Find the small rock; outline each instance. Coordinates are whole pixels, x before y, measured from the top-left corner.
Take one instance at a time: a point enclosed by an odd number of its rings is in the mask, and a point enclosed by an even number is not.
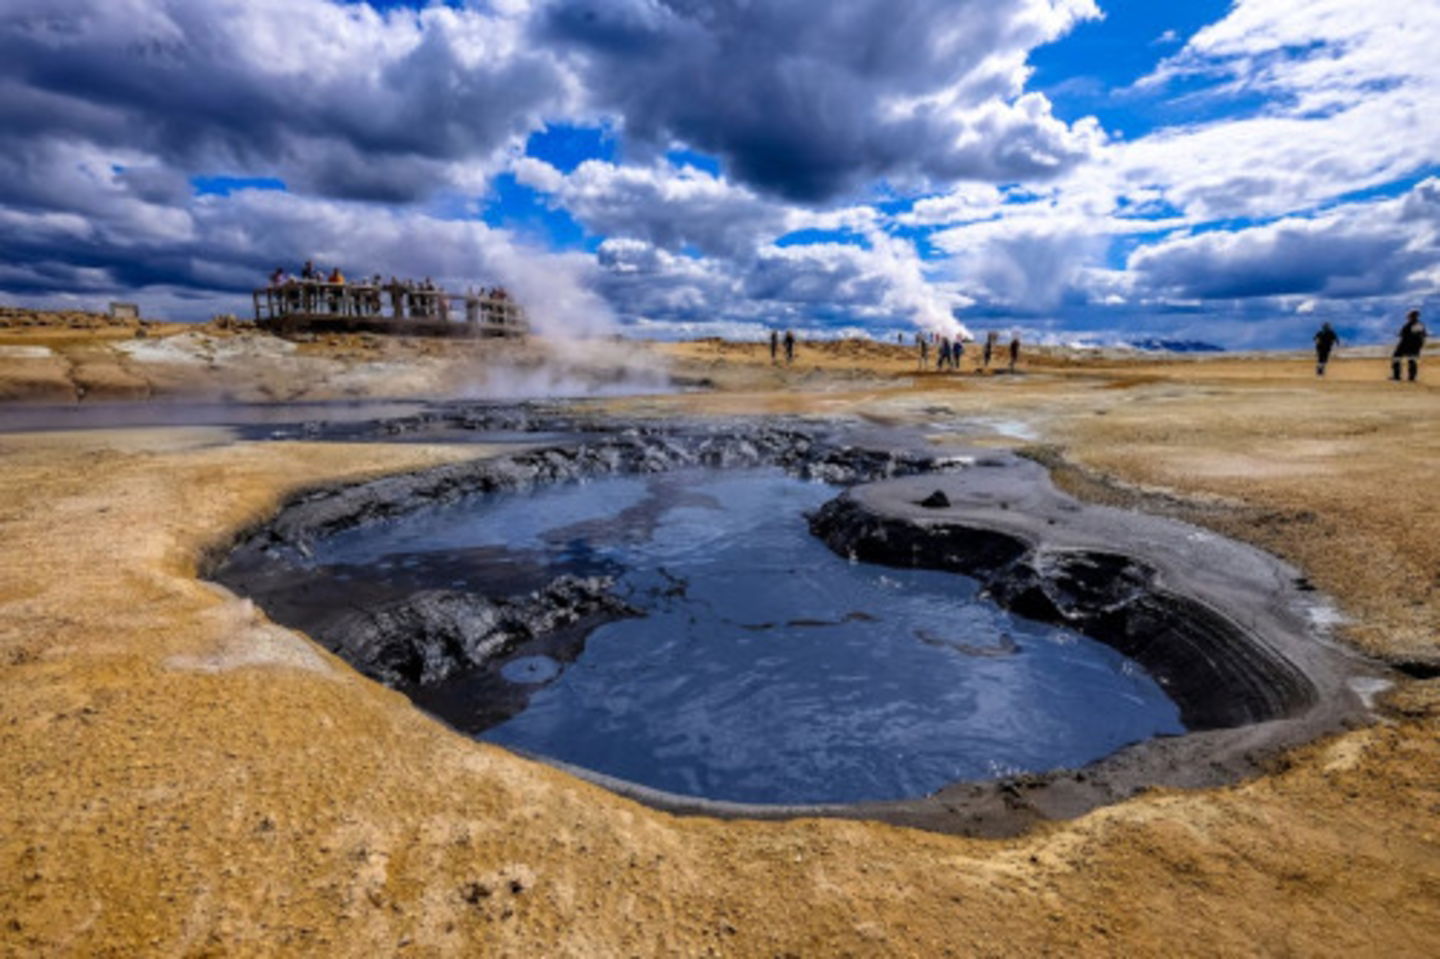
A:
[[[948,508],[951,504],[947,495],[942,491],[938,489],[923,500],[919,501],[918,505],[927,508],[935,509],[940,508]]]

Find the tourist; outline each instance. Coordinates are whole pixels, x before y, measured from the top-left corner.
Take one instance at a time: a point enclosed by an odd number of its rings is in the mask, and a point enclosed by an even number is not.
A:
[[[1333,349],[1340,339],[1329,322],[1324,322],[1321,328],[1314,336],[1314,341],[1316,353],[1316,377],[1323,377]]]
[[[319,277],[312,260],[306,260],[303,266],[300,276],[302,291],[302,307],[305,313],[314,312],[316,301],[316,292],[314,286]]]
[[[916,333],[916,339],[919,350],[919,367],[922,371],[928,367],[928,337],[923,333]]]
[[[345,277],[337,265],[331,272],[327,281],[331,286],[328,296],[329,309],[332,314],[341,313],[343,292],[341,288],[345,283]]]
[[[987,370],[992,360],[993,354],[997,345],[998,335],[996,331],[991,330],[987,332],[985,343],[983,349],[983,362],[982,367]]]
[[[1017,332],[1013,337],[1009,345],[1009,370],[1012,374],[1016,371],[1016,367],[1020,355],[1021,341],[1020,336]]]
[[[773,365],[778,365],[779,335],[777,330],[771,329],[769,336],[769,341],[770,357]]]
[[[955,371],[959,372],[961,368],[961,363],[964,353],[964,342],[961,336],[957,335],[953,342],[951,356],[952,367]]]
[[[392,275],[387,288],[390,294],[392,313],[393,317],[399,319],[404,317],[403,288],[396,277]]]
[[[784,335],[784,346],[786,362],[787,366],[793,363],[795,351],[795,337],[792,331],[787,329]]]
[[[1412,382],[1417,381],[1419,360],[1427,337],[1427,331],[1420,319],[1419,310],[1411,310],[1407,315],[1407,321],[1400,331],[1398,341],[1392,356],[1392,380],[1401,381],[1401,360],[1408,360],[1408,380]]]
[[[939,348],[937,362],[937,370],[943,370],[951,363],[951,348],[949,339],[942,336],[939,343]]]
[[[270,277],[269,284],[272,288],[277,288],[283,286],[286,278],[283,267],[277,267],[272,273]]]

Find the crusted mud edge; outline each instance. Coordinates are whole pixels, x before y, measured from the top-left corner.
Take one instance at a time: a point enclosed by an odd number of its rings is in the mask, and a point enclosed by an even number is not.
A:
[[[297,494],[274,517],[210,550],[203,574],[267,604],[254,571],[282,564],[323,535],[468,495],[617,473],[651,473],[695,466],[726,468],[779,466],[797,475],[854,486],[810,517],[811,530],[840,555],[885,565],[946,570],[979,578],[994,602],[1028,618],[1064,625],[1108,644],[1140,663],[1167,689],[1190,733],[1137,743],[1079,769],[952,784],[922,799],[847,804],[761,805],[720,802],[666,793],[539,756],[531,757],[656,808],[679,814],[765,819],[819,816],[875,820],[941,832],[977,836],[1016,836],[1041,821],[1071,818],[1154,787],[1195,788],[1230,784],[1270,769],[1284,750],[1373,718],[1359,680],[1385,680],[1388,671],[1330,640],[1314,612],[1324,604],[1295,569],[1258,550],[1177,521],[1078,502],[1054,488],[1043,466],[1011,454],[940,456],[914,447],[878,450],[839,430],[820,434],[792,424],[729,424],[671,429],[612,426],[592,442],[555,446]],[[368,675],[390,681],[354,650],[324,643]]]

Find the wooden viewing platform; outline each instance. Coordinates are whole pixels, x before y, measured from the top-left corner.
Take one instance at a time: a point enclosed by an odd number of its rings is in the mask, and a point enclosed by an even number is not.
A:
[[[257,326],[279,334],[342,332],[366,332],[400,335],[472,337],[498,336],[503,337],[525,336],[529,329],[524,309],[504,291],[459,294],[401,283],[379,285],[298,280],[256,289],[252,294]]]

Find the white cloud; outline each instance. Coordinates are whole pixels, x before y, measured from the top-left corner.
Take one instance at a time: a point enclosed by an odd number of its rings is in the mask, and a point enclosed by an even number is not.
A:
[[[631,323],[789,325],[828,329],[910,322],[953,332],[955,309],[1038,318],[1081,308],[1123,316],[1222,310],[1230,335],[1279,311],[1281,326],[1333,315],[1339,304],[1377,317],[1401,298],[1437,297],[1434,179],[1393,200],[1363,197],[1440,166],[1440,18],[1429,3],[1242,0],[1168,56],[1131,94],[1203,118],[1128,140],[1108,138],[1093,120],[1061,121],[1046,96],[1028,89],[1031,51],[1101,13],[1093,0],[853,0],[602,0],[509,0],[388,10],[330,0],[9,0],[0,16],[0,122],[8,133],[0,169],[0,284],[11,297],[126,294],[182,311],[233,297],[274,265],[314,256],[354,269],[509,282],[570,326],[611,307]],[[468,221],[502,169],[604,240],[596,254],[530,252],[509,233]],[[615,162],[587,161],[568,173],[519,152],[527,134],[546,122],[605,123],[622,147]],[[193,175],[279,176],[291,191],[194,197]],[[718,156],[723,175],[667,162],[663,153],[679,145]],[[800,229],[831,234],[835,242],[780,247],[778,239]],[[869,201],[920,195],[908,212],[889,217]],[[948,259],[927,262],[903,235],[921,234]]]
[[[1425,296],[1439,292],[1425,272],[1440,256],[1440,179],[1431,178],[1398,199],[1350,204],[1309,217],[1288,217],[1272,223],[1238,230],[1180,234],[1137,250],[1126,264],[1148,287],[1174,295],[1214,299],[1298,295],[1335,299],[1400,295]]]
[[[676,140],[721,157],[733,180],[774,195],[813,203],[853,192],[878,177],[904,183],[972,177],[1015,179],[1053,175],[1079,162],[1095,148],[1099,134],[1091,122],[1068,125],[1055,118],[1045,97],[1025,92],[1027,52],[1100,13],[1092,0],[915,0],[898,7],[889,0],[728,0],[698,5],[680,0],[578,0],[545,6],[544,39],[570,52],[593,110],[620,118],[632,143],[662,149]]]

